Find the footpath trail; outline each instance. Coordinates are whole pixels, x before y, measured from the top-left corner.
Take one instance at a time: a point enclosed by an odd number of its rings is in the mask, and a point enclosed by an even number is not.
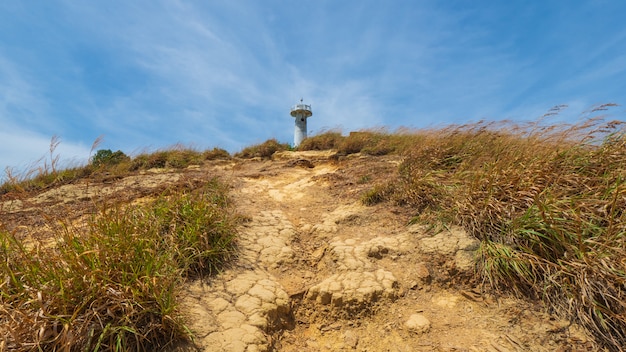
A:
[[[208,282],[197,281],[186,287],[183,308],[190,319],[190,327],[197,337],[196,348],[205,351],[582,351],[592,350],[590,340],[581,330],[542,311],[541,307],[512,297],[483,294],[479,284],[471,280],[473,267],[472,258],[479,243],[457,227],[435,232],[422,226],[408,225],[411,216],[404,210],[388,205],[365,207],[359,201],[360,192],[392,175],[399,160],[388,157],[352,157],[339,159],[328,152],[275,153],[273,160],[242,161],[203,167],[201,171],[213,175],[218,174],[232,185],[232,192],[238,211],[248,219],[240,230],[240,257],[234,265]]]

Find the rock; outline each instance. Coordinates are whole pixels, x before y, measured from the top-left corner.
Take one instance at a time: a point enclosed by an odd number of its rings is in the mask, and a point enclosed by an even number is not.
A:
[[[419,241],[421,249],[424,253],[431,254],[433,253],[445,255],[454,255],[458,250],[471,252],[475,251],[479,246],[480,242],[466,233],[463,229],[454,227],[452,228],[438,233],[432,236],[421,238]]]
[[[317,263],[322,260],[327,248],[326,246],[323,246],[318,248],[312,253],[311,258],[311,260],[316,263]]]
[[[451,309],[455,307],[460,297],[455,295],[447,294],[441,294],[432,298],[432,302],[439,307]]]
[[[385,237],[378,237],[366,242],[360,243],[353,239],[342,240],[337,237],[332,239],[329,245],[328,253],[330,258],[334,263],[337,270],[353,270],[370,269],[376,267],[371,259],[381,259],[386,256],[392,257],[397,259],[399,254],[408,253],[411,249],[411,238],[405,233],[400,235]]]
[[[457,270],[464,272],[465,271],[471,271],[475,266],[475,257],[474,252],[463,250],[459,250],[456,254],[454,259],[455,265]]]
[[[404,325],[406,329],[412,332],[420,334],[428,332],[430,329],[431,322],[422,314],[412,314],[409,318]]]
[[[415,265],[415,274],[417,278],[418,279],[423,282],[427,282],[430,281],[430,273],[425,263],[424,262],[420,262]]]
[[[312,231],[313,227],[312,225],[307,223],[307,224],[302,225],[300,228],[300,232],[309,234]]]
[[[380,269],[375,272],[347,272],[332,275],[318,284],[311,287],[306,294],[307,299],[315,301],[320,304],[325,305],[331,304],[336,307],[348,310],[357,309],[362,309],[371,306],[382,298],[395,299],[398,294],[398,283],[392,273]]]
[[[338,230],[337,224],[348,221],[363,212],[365,206],[358,204],[354,204],[352,205],[344,205],[337,207],[333,212],[327,213],[322,216],[322,222],[317,224],[313,226],[313,230],[315,233],[330,234],[336,233]]]
[[[388,253],[389,252],[388,248],[384,247],[381,245],[377,245],[370,247],[367,251],[367,255],[368,257],[372,257],[378,259],[382,259],[384,255]]]
[[[308,347],[315,350],[319,350],[319,343],[314,339],[310,339],[306,341],[307,348]]]
[[[468,234],[462,228],[452,227],[452,228],[435,234],[422,237],[418,241],[420,250],[426,254],[436,254],[451,257],[455,269],[463,273],[471,271],[474,267],[475,260],[474,255],[481,242]]]
[[[320,327],[320,331],[325,332],[333,330],[339,330],[342,328],[342,324],[340,322],[336,322],[329,325],[324,325]]]
[[[358,344],[358,337],[352,330],[348,330],[343,334],[343,338],[345,345],[355,350]]]

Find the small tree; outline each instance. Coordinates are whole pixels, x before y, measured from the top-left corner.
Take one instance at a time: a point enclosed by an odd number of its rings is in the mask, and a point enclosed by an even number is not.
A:
[[[101,149],[96,152],[92,159],[92,164],[94,167],[109,166],[120,164],[120,163],[125,161],[129,161],[131,159],[126,154],[119,150],[113,153],[110,149]]]

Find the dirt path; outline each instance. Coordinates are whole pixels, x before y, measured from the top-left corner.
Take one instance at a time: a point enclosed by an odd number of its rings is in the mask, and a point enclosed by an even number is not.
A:
[[[390,206],[363,207],[358,200],[359,191],[394,169],[396,160],[377,158],[354,158],[337,162],[328,159],[329,153],[282,153],[272,161],[251,161],[219,167],[219,171],[233,186],[233,193],[239,210],[251,219],[241,229],[241,255],[239,264],[223,273],[209,284],[195,283],[188,288],[184,307],[192,316],[190,327],[198,334],[197,344],[204,351],[566,351],[589,350],[588,338],[576,327],[552,317],[526,302],[510,298],[484,295],[467,281],[472,269],[471,257],[479,244],[458,228],[431,234],[423,227],[407,225],[409,218]]]
[[[391,157],[360,157],[338,158],[327,152],[285,153],[276,154],[273,161],[249,160],[215,162],[180,172],[156,170],[123,178],[61,187],[27,200],[9,201],[0,204],[3,222],[14,224],[13,230],[26,237],[35,235],[32,229],[42,222],[41,206],[51,213],[73,214],[78,219],[89,212],[97,197],[133,201],[159,193],[159,189],[186,182],[201,183],[217,175],[230,184],[238,211],[248,219],[240,228],[239,259],[228,269],[208,281],[191,282],[184,290],[182,309],[189,319],[189,327],[196,335],[195,346],[182,346],[180,350],[223,351],[591,351],[589,339],[579,329],[542,312],[541,307],[509,297],[496,297],[484,294],[471,282],[472,256],[479,243],[459,229],[431,232],[420,226],[408,226],[411,214],[407,210],[385,204],[369,207],[362,206],[358,199],[363,191],[388,178],[397,168],[398,160]]]

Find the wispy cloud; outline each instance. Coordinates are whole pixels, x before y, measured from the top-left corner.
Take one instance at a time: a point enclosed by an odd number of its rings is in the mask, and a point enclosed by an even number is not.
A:
[[[626,7],[618,2],[564,6],[555,3],[493,2],[477,1],[463,5],[441,2],[310,1],[289,3],[278,1],[149,1],[85,3],[66,0],[53,4],[2,3],[0,10],[0,121],[17,132],[47,140],[57,134],[70,146],[90,145],[98,135],[104,135],[103,147],[131,152],[145,148],[160,148],[180,142],[205,147],[219,146],[234,151],[271,137],[290,142],[294,130],[288,108],[302,97],[313,106],[314,115],[309,124],[311,130],[340,127],[346,131],[372,127],[427,126],[483,119],[535,118],[557,103],[577,106],[621,98],[625,83],[626,33],[619,15]],[[28,158],[30,150],[1,139],[0,148]]]
[[[46,153],[49,149],[51,139],[56,133],[57,126],[53,119],[46,119],[50,111],[50,104],[40,89],[32,83],[37,81],[33,79],[29,79],[31,75],[27,69],[5,58],[0,56],[0,181],[4,178],[4,171],[8,168],[19,174],[25,172],[27,168],[38,166],[38,161],[45,159]],[[67,165],[71,162],[84,162],[88,158],[89,150],[80,143],[70,142],[60,144],[55,152],[54,157],[58,156],[62,165]]]
[[[5,131],[14,124],[20,124],[23,126],[28,126],[41,129],[49,127],[50,123],[39,118],[45,114],[48,109],[48,105],[39,88],[31,83],[30,74],[25,68],[0,54],[0,120],[4,126]]]

